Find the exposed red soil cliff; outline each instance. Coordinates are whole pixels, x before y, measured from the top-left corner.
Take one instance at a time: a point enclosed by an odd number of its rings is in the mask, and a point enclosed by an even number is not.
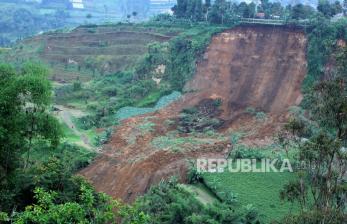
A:
[[[227,139],[208,139],[209,143],[193,144],[187,143],[180,146],[183,150],[175,151],[167,149],[158,149],[153,146],[153,139],[159,136],[164,136],[173,129],[164,124],[170,119],[175,119],[183,108],[196,105],[204,99],[218,98],[222,99],[220,118],[226,121],[225,126],[219,131],[227,136],[230,131],[243,131],[248,133],[244,141],[250,144],[264,144],[271,140],[273,133],[288,116],[288,107],[299,104],[302,98],[300,91],[302,82],[306,73],[306,60],[305,56],[306,40],[305,35],[300,31],[277,27],[239,27],[224,32],[214,37],[203,58],[198,64],[195,77],[184,87],[189,93],[185,94],[182,99],[166,108],[150,115],[137,117],[126,120],[118,127],[109,144],[105,146],[102,154],[88,167],[81,171],[81,174],[91,181],[97,190],[105,192],[116,198],[120,198],[128,202],[134,200],[136,196],[145,193],[150,186],[172,175],[177,175],[185,182],[187,167],[187,159],[200,157],[225,156],[230,148]],[[248,106],[267,113],[267,120],[260,122],[244,111]],[[137,128],[144,122],[150,121],[155,124],[154,129],[142,134]]]

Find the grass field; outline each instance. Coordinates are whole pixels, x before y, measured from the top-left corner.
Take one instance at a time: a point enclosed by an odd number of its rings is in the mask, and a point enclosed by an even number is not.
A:
[[[272,220],[277,220],[289,213],[298,211],[298,205],[293,205],[290,203],[284,202],[280,200],[279,193],[285,183],[297,176],[293,173],[233,173],[225,172],[223,173],[207,173],[203,174],[203,178],[206,185],[218,195],[222,200],[224,195],[231,193],[236,197],[237,202],[242,206],[247,207],[251,206],[257,210],[263,222],[268,223]]]

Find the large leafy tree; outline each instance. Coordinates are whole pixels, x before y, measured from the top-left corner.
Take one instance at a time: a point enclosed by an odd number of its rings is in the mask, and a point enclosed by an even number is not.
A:
[[[48,142],[52,145],[58,145],[61,134],[61,130],[58,122],[49,112],[52,91],[50,83],[47,79],[48,70],[40,66],[33,64],[26,64],[20,72],[16,72],[13,68],[7,65],[0,65],[0,172],[0,186],[1,192],[0,197],[2,202],[7,201],[2,198],[10,196],[6,192],[7,189],[12,189],[14,175],[16,170],[20,168],[27,168],[31,150],[34,142],[40,139]],[[3,204],[0,203],[0,210]]]
[[[176,17],[181,18],[190,19],[194,21],[201,21],[203,18],[204,6],[203,8],[202,0],[178,0],[176,5],[173,7],[173,11]],[[205,4],[209,4],[208,2]]]
[[[302,174],[298,180],[285,186],[281,194],[282,199],[290,201],[298,201],[301,205],[302,209],[300,215],[290,216],[283,220],[283,223],[325,223],[330,224],[339,223],[343,223],[347,218],[345,211],[347,203],[347,185],[345,177],[347,173],[347,152],[344,147],[347,137],[347,109],[346,62],[347,56],[345,48],[336,60],[338,64],[335,72],[331,74],[326,74],[325,80],[315,85],[310,94],[311,110],[311,118],[317,123],[318,133],[302,144],[299,144],[299,159],[304,165]]]
[[[320,0],[317,7],[318,11],[320,11],[323,15],[327,17],[331,17],[339,13],[342,13],[343,11],[343,9],[339,1],[336,1],[336,2],[332,4],[327,0]]]
[[[96,193],[92,186],[80,177],[73,177],[73,173],[81,166],[79,159],[71,158],[68,154],[77,149],[62,147],[59,143],[61,132],[59,123],[50,113],[50,107],[52,90],[51,85],[47,78],[48,71],[44,67],[34,64],[27,64],[18,72],[8,65],[0,65],[0,203],[0,222],[4,222],[21,224],[29,223],[114,223],[121,218],[130,220],[126,223],[139,224],[148,223],[149,216],[133,207],[120,204],[104,194]],[[56,153],[48,159],[40,158],[40,162],[29,163],[31,154],[36,149],[43,158],[45,150],[56,149]],[[65,149],[70,151],[65,153]]]
[[[209,16],[209,21],[213,23],[222,24],[224,24],[227,16],[228,16],[228,9],[229,3],[225,0],[216,0],[212,7],[208,16]]]
[[[306,19],[313,15],[315,12],[314,8],[311,7],[311,6],[300,4],[296,4],[298,5],[293,6],[290,11],[290,15],[291,19],[297,20],[302,19]]]

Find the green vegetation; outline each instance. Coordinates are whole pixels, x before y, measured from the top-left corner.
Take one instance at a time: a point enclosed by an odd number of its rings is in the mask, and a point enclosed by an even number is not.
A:
[[[28,157],[25,166],[30,158],[31,147],[36,139],[41,139],[46,140],[54,146],[58,145],[61,134],[61,130],[58,121],[49,114],[47,109],[51,101],[51,87],[50,82],[46,79],[47,71],[45,68],[32,64],[26,64],[18,74],[14,69],[7,65],[0,65],[0,76],[1,94],[0,102],[1,106],[0,115],[1,113],[0,125],[1,141],[2,143],[0,148],[1,168],[4,172],[5,177],[15,171],[18,166],[18,161],[22,153],[27,153]]]
[[[301,20],[303,22],[316,14],[315,10],[312,6],[299,3],[295,5],[290,4],[285,7],[279,2],[271,2],[267,0],[261,0],[257,6],[254,2],[248,4],[244,2],[237,3],[224,0],[216,0],[213,5],[210,1],[194,0],[179,0],[173,10],[174,14],[176,18],[193,22],[201,21],[208,22],[215,24],[233,24],[243,18],[277,19],[283,20],[289,24],[294,24]],[[317,8],[320,13],[327,18],[331,18],[335,15],[343,12],[343,7],[339,1],[332,3],[326,0],[320,0]]]
[[[61,124],[61,125],[63,132],[65,135],[65,139],[66,141],[71,143],[75,143],[80,141],[80,136],[76,135],[71,128],[66,125],[68,124],[62,123]]]
[[[292,173],[231,173],[227,171],[223,173],[206,173],[202,174],[205,183],[223,202],[233,197],[235,201],[243,207],[251,207],[259,213],[259,217],[264,223],[268,223],[273,220],[279,220],[288,214],[291,210],[293,213],[298,212],[298,205],[280,201],[280,192],[283,186],[288,182],[296,179],[296,175]]]
[[[41,142],[39,142],[33,146],[33,152],[30,158],[29,164],[37,164],[44,163],[48,162],[51,158],[59,158],[62,162],[67,164],[73,172],[77,171],[82,168],[89,164],[95,156],[96,154],[81,147],[67,143],[63,143],[58,146],[53,150],[50,146]],[[27,155],[24,153],[23,158]]]
[[[18,66],[17,70],[7,65],[0,66],[0,221],[11,223],[114,223],[120,220],[124,223],[134,224],[159,223],[215,224],[243,223],[250,224],[271,222],[300,224],[320,223],[329,224],[344,223],[346,219],[346,181],[344,175],[346,171],[347,109],[346,96],[347,49],[339,46],[337,39],[347,40],[346,19],[331,22],[331,17],[343,10],[338,3],[332,4],[321,0],[316,13],[312,8],[301,4],[285,7],[263,0],[256,15],[254,4],[233,4],[223,0],[217,0],[212,6],[208,0],[203,5],[201,0],[179,0],[173,15],[161,15],[144,24],[124,24],[100,26],[86,25],[73,31],[79,36],[92,36],[102,39],[107,31],[125,33],[122,39],[93,42],[87,43],[94,46],[59,46],[59,41],[49,46],[46,41],[55,35],[64,37],[64,33],[49,33],[38,42],[20,43],[11,50],[0,50],[1,58],[6,58]],[[108,142],[119,120],[161,109],[179,98],[185,84],[194,74],[196,66],[213,35],[237,24],[241,17],[261,17],[309,22],[306,31],[308,35],[308,73],[304,85],[305,100],[302,105],[307,111],[300,110],[276,137],[277,142],[283,149],[251,147],[237,143],[242,135],[235,133],[231,137],[232,150],[228,158],[290,158],[294,165],[304,162],[307,166],[297,173],[198,173],[193,169],[187,177],[195,186],[182,186],[173,179],[154,186],[131,206],[124,205],[103,194],[96,192],[85,180],[74,175],[93,160],[95,153],[71,144],[80,142],[82,138],[65,124],[61,125],[51,114],[52,88],[47,78],[49,69],[35,64],[22,64],[28,59],[38,60],[47,56],[47,64],[62,77],[52,76],[53,80],[60,82],[55,89],[55,103],[73,106],[88,115],[74,119],[79,129],[99,146]],[[221,100],[204,100],[194,107],[184,109],[177,120],[168,120],[164,125],[168,128],[178,128],[162,136],[156,136],[151,143],[154,149],[178,151],[185,150],[199,150],[204,146],[228,140],[225,136],[215,131],[224,123],[219,117]],[[12,12],[2,12],[0,22],[9,19],[4,28],[17,30],[26,36],[35,31],[32,27],[39,24],[38,29],[51,27],[52,17],[47,17],[47,24],[42,25],[42,17],[37,17],[25,8]],[[137,137],[152,133],[158,125],[149,117],[137,125],[127,140],[128,144],[136,144]],[[249,108],[245,111],[263,122],[267,118],[264,112]],[[139,43],[127,37],[144,33]],[[0,44],[7,44],[10,37],[0,38]],[[57,57],[48,58],[48,50],[54,51]],[[327,64],[332,64],[332,71],[326,71]],[[96,135],[95,128],[106,128]],[[137,13],[133,12],[130,17],[137,17]],[[68,58],[76,53],[77,58]],[[57,56],[69,55],[63,59]],[[119,60],[118,54],[125,56]]]
[[[80,110],[88,111],[88,115],[77,120],[77,124],[79,127],[86,130],[95,127],[107,127],[117,124],[118,121],[129,117],[146,113],[153,112],[169,104],[180,97],[178,91],[182,91],[183,85],[194,75],[196,62],[202,54],[209,42],[212,35],[224,29],[225,27],[196,25],[188,26],[176,25],[167,30],[162,22],[153,20],[149,25],[135,25],[129,28],[138,31],[142,29],[148,30],[150,28],[162,32],[166,30],[167,33],[180,31],[177,37],[173,38],[167,42],[149,44],[147,52],[136,66],[131,66],[125,70],[111,74],[104,75],[100,74],[96,76],[89,82],[82,82],[78,80],[71,84],[64,85],[56,89],[56,94],[55,101],[59,104],[71,104],[76,105]],[[125,25],[117,25],[112,29],[121,29]]]
[[[284,185],[292,180],[296,180],[297,176],[295,173],[286,172],[282,173],[269,172],[267,173],[254,173],[230,172],[226,170],[224,172],[212,173],[196,173],[193,180],[201,182],[221,201],[228,203],[233,203],[245,208],[253,208],[258,214],[261,223],[269,223],[274,220],[280,220],[289,213],[299,213],[299,207],[297,203],[282,202],[280,198],[280,193]],[[249,147],[238,143],[237,137],[232,137],[232,139],[237,139],[233,141],[233,149],[229,154],[229,159],[237,160],[235,159],[255,159],[259,161],[257,166],[261,166],[260,160],[265,159],[277,159],[279,162],[275,164],[277,166],[283,158],[288,158],[283,151],[279,151],[275,145],[261,148]],[[289,157],[293,165],[297,154],[293,151]]]
[[[1,30],[0,41],[0,46],[6,46],[11,45],[13,41],[27,37],[38,33],[44,30],[46,31],[52,29],[62,28],[66,23],[66,19],[68,18],[68,14],[62,10],[59,10],[51,14],[41,15],[38,9],[30,5],[26,5],[18,3],[10,4],[1,3],[0,18]]]
[[[180,137],[170,134],[166,135],[168,136],[161,136],[154,138],[152,142],[151,143],[154,147],[158,149],[165,150],[180,151],[185,148],[187,148],[187,145],[198,145],[203,143],[207,143],[209,142],[199,141],[199,140],[192,137]]]
[[[346,110],[347,106],[346,97],[346,62],[347,58],[346,47],[338,49],[339,53],[334,56],[336,63],[334,70],[334,74],[315,84],[307,94],[308,103],[310,103],[309,118],[315,122],[317,131],[312,134],[306,142],[298,142],[299,156],[298,161],[306,165],[296,180],[285,185],[281,193],[281,198],[285,201],[296,202],[300,204],[300,213],[295,215],[289,215],[280,222],[283,223],[343,223],[346,219],[346,181],[345,177],[347,156],[344,148],[346,144]],[[301,138],[306,126],[297,124],[296,120],[293,120],[294,124],[287,125],[296,139]]]
[[[194,195],[197,199],[199,201],[203,204],[205,205],[217,203],[219,202],[218,200],[212,192],[204,185],[200,183],[198,183],[196,184],[186,185],[182,185],[185,189]]]
[[[179,118],[178,125],[177,129],[182,133],[201,132],[205,132],[217,129],[219,127],[223,124],[223,120],[216,118],[220,113],[219,107],[221,104],[221,100],[217,99],[218,100],[204,100],[199,103],[196,107],[188,108],[184,109],[181,113]]]
[[[103,0],[102,2],[96,1],[91,2],[89,1],[84,2],[85,10],[74,9],[71,2],[68,0],[54,0],[50,1],[40,0],[1,0],[0,3],[1,7],[0,12],[0,29],[1,33],[0,38],[0,46],[4,46],[13,45],[16,40],[20,40],[37,34],[43,32],[56,32],[53,30],[60,29],[64,30],[67,27],[73,27],[84,24],[101,24],[112,21],[115,22],[121,21],[122,17],[121,12],[122,8],[120,3],[124,1],[118,0]],[[136,12],[142,15],[135,18],[143,20],[142,8]]]
[[[186,150],[197,150],[203,145],[213,145],[217,141],[226,140],[225,136],[222,134],[216,133],[210,130],[203,133],[196,132],[187,134],[183,134],[177,131],[170,131],[165,135],[156,137],[152,140],[151,144],[155,149],[164,150],[171,150],[175,152],[178,152]]]
[[[256,6],[253,2],[248,4],[244,2],[239,3],[224,1],[226,0],[216,0],[214,4],[211,4],[211,1],[207,1],[203,4],[201,0],[182,0],[177,2],[177,5],[173,9],[174,13],[177,18],[182,18],[194,21],[204,21],[219,24],[226,24],[233,23],[237,20],[242,17],[247,18],[253,18],[259,16],[263,13],[265,18],[285,18],[286,12],[290,10],[285,8],[278,2],[271,2],[266,0],[262,0],[260,5]]]
[[[330,62],[331,56],[337,48],[337,40],[341,39],[343,40],[347,40],[347,35],[346,37],[347,29],[347,20],[343,19],[336,22],[332,23],[327,19],[321,15],[317,15],[312,21],[313,25],[311,29],[308,33],[308,48],[307,52],[308,68],[308,73],[304,81],[303,90],[306,91],[310,90],[319,79],[324,75],[325,71],[325,66]]]
[[[266,114],[266,113],[262,111],[257,111],[255,108],[249,107],[246,108],[246,113],[251,114],[249,115],[255,116],[257,120],[262,121],[266,120],[267,115]]]
[[[95,136],[95,145],[97,146],[101,146],[107,143],[110,139],[113,133],[113,132],[112,128],[109,128],[107,129],[101,133]]]
[[[121,120],[131,117],[156,111],[157,110],[159,110],[167,106],[171,103],[180,98],[181,96],[181,94],[179,92],[175,91],[169,95],[161,97],[153,108],[146,108],[128,107],[124,107],[118,110],[116,116],[117,118]],[[146,102],[146,100],[141,101],[144,102]]]
[[[253,210],[239,211],[235,206],[219,203],[209,204],[205,206],[188,191],[183,186],[179,185],[175,179],[172,179],[167,182],[160,182],[158,186],[152,187],[146,195],[138,200],[137,204],[139,205],[140,210],[150,215],[151,219],[149,223],[157,224],[161,223],[172,224],[178,223],[187,224],[196,224],[207,223],[216,224],[245,223],[256,223],[257,218]]]
[[[95,155],[81,148],[67,144],[60,144],[62,133],[59,123],[49,112],[52,91],[50,83],[47,79],[47,68],[34,64],[26,64],[18,73],[11,67],[7,65],[0,65],[0,84],[1,88],[0,101],[0,112],[1,116],[0,123],[0,168],[1,172],[0,179],[0,220],[18,224],[25,223],[114,223],[118,217],[124,217],[131,223],[137,220],[141,223],[145,223],[148,217],[134,208],[120,204],[104,194],[97,193],[83,178],[73,176],[74,173],[88,164]],[[115,213],[116,209],[120,214]]]
[[[112,222],[115,217],[114,213],[112,209],[117,206],[112,204],[111,199],[105,195],[99,195],[96,197],[93,195],[94,191],[89,185],[81,184],[81,194],[77,196],[80,198],[80,202],[71,202],[63,204],[56,204],[55,202],[57,194],[54,192],[47,192],[41,188],[37,188],[34,190],[35,196],[34,196],[38,203],[26,208],[24,212],[17,215],[14,219],[14,223],[18,224],[27,223],[67,223],[99,223]],[[98,203],[98,207],[96,210],[95,207]]]

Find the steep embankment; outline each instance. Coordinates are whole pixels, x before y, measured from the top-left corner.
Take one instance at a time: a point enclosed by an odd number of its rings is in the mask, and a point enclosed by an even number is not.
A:
[[[250,144],[257,144],[272,137],[274,132],[286,118],[289,106],[299,104],[301,99],[300,87],[306,73],[306,61],[305,57],[306,39],[302,32],[286,28],[272,27],[238,27],[215,36],[207,50],[202,61],[197,66],[197,72],[194,78],[186,86],[187,93],[179,101],[160,111],[147,116],[135,117],[124,121],[117,130],[109,144],[105,146],[102,155],[80,173],[86,177],[94,184],[97,190],[105,192],[115,197],[128,201],[134,200],[138,194],[143,194],[152,184],[172,175],[177,175],[185,182],[187,166],[187,159],[201,157],[224,156],[231,147],[228,142],[230,131],[242,131],[248,134],[244,141]],[[182,109],[190,106],[194,106],[211,98],[222,98],[220,118],[226,121],[224,126],[216,136],[197,135],[181,135],[174,132],[175,125],[170,125],[170,121],[175,120]],[[244,111],[248,106],[267,113],[267,120],[260,121]]]
[[[247,107],[253,107],[261,111],[273,113],[280,113],[286,111],[289,106],[299,103],[301,99],[300,89],[300,85],[306,70],[305,48],[306,44],[306,39],[302,33],[284,28],[258,27],[239,27],[214,37],[211,44],[205,53],[204,60],[199,64],[196,77],[187,85],[187,90],[199,92],[188,97],[187,100],[196,101],[191,103],[195,104],[202,98],[221,98],[223,102],[223,113],[222,117],[227,120],[232,119]]]

